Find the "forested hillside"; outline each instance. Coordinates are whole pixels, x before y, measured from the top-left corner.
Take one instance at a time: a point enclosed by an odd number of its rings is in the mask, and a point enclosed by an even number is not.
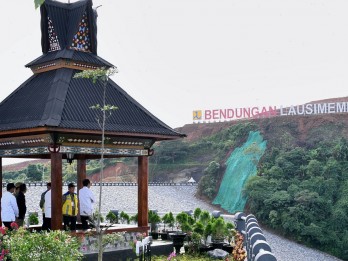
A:
[[[227,123],[205,124],[197,124],[185,126],[180,130],[191,129],[187,140],[176,142],[160,144],[156,149],[156,154],[151,160],[155,178],[173,176],[175,172],[190,174],[193,169],[198,168],[202,170],[203,175],[199,182],[199,194],[213,201],[217,194],[225,169],[226,160],[233,151],[245,143],[250,131],[259,131],[267,142],[267,148],[258,164],[257,170],[254,176],[249,179],[243,191],[243,195],[248,198],[246,212],[252,212],[265,225],[292,239],[333,254],[348,261],[348,115],[342,114],[326,116],[279,117],[246,121]]]
[[[51,177],[51,169],[50,160],[33,160],[5,166],[3,168],[3,182],[27,182],[50,181]],[[125,159],[105,159],[104,179],[102,180],[105,182],[135,182],[136,180],[137,166],[132,163],[124,164]],[[76,182],[77,161],[75,160],[70,164],[63,160],[62,170],[64,182]],[[87,164],[86,169],[87,175],[92,182],[96,182],[99,181],[99,174],[101,169],[99,160],[87,160]]]

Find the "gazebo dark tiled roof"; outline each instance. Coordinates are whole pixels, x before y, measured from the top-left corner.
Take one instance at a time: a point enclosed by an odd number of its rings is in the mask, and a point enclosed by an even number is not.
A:
[[[72,77],[77,71],[73,69],[63,68],[43,73],[35,74],[0,104],[0,131],[40,127],[57,127],[69,129],[94,130],[101,130],[96,120],[96,111],[89,107],[96,104],[101,104],[102,100],[103,87],[101,83],[93,84],[91,80],[85,79],[76,79]],[[111,104],[117,106],[118,110],[114,111],[108,119],[105,130],[110,132],[136,134],[175,136],[179,137],[183,136],[169,127],[159,120],[132,98],[114,82],[109,80],[106,90],[107,104]]]

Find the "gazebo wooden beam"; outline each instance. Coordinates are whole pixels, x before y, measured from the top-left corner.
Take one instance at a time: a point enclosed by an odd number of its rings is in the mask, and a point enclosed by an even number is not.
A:
[[[148,157],[146,156],[139,156],[138,159],[138,227],[147,227],[148,225]]]
[[[51,208],[51,226],[52,230],[58,230],[62,229],[62,173],[62,154],[57,152],[51,152]]]
[[[15,130],[8,130],[0,132],[0,138],[12,137],[16,137],[24,135],[30,135],[50,133],[57,133],[74,134],[97,135],[101,135],[100,130],[92,130],[70,129],[53,127],[38,127],[36,128],[25,129]],[[150,138],[156,140],[154,141],[167,140],[173,140],[185,137],[187,135],[181,134],[181,136],[176,136],[156,134],[135,133],[129,132],[115,132],[105,131],[105,135],[119,137],[127,137]]]

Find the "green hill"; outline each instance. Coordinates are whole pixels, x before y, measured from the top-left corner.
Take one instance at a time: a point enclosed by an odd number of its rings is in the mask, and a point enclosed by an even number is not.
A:
[[[188,139],[158,144],[155,149],[155,153],[150,162],[152,180],[167,180],[179,175],[182,180],[188,180],[192,175],[199,183],[199,195],[221,205],[226,211],[233,212],[240,210],[254,213],[263,224],[292,239],[335,255],[348,261],[347,245],[348,241],[348,114],[332,114],[316,116],[287,116],[220,123],[194,124],[184,126],[180,130],[188,135]],[[267,145],[260,158],[247,159],[247,152],[261,150],[258,146],[264,141]],[[259,133],[261,138],[260,143],[248,141],[253,133]],[[230,199],[240,197],[238,203]],[[237,196],[232,191],[239,191]],[[228,167],[232,164],[233,168]]]

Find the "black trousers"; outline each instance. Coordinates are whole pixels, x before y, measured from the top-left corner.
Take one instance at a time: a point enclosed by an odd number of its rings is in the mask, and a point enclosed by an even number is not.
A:
[[[12,230],[11,223],[15,221],[13,221],[7,222],[3,221],[4,226],[8,228],[10,230]]]
[[[81,216],[82,229],[85,230],[89,229],[88,220],[89,216],[85,216],[81,215],[80,218]]]
[[[63,215],[64,230],[68,231],[66,230],[74,231],[76,230],[76,226],[77,218],[76,216],[69,216]]]
[[[45,216],[42,226],[42,230],[51,230],[51,218],[46,218]]]

